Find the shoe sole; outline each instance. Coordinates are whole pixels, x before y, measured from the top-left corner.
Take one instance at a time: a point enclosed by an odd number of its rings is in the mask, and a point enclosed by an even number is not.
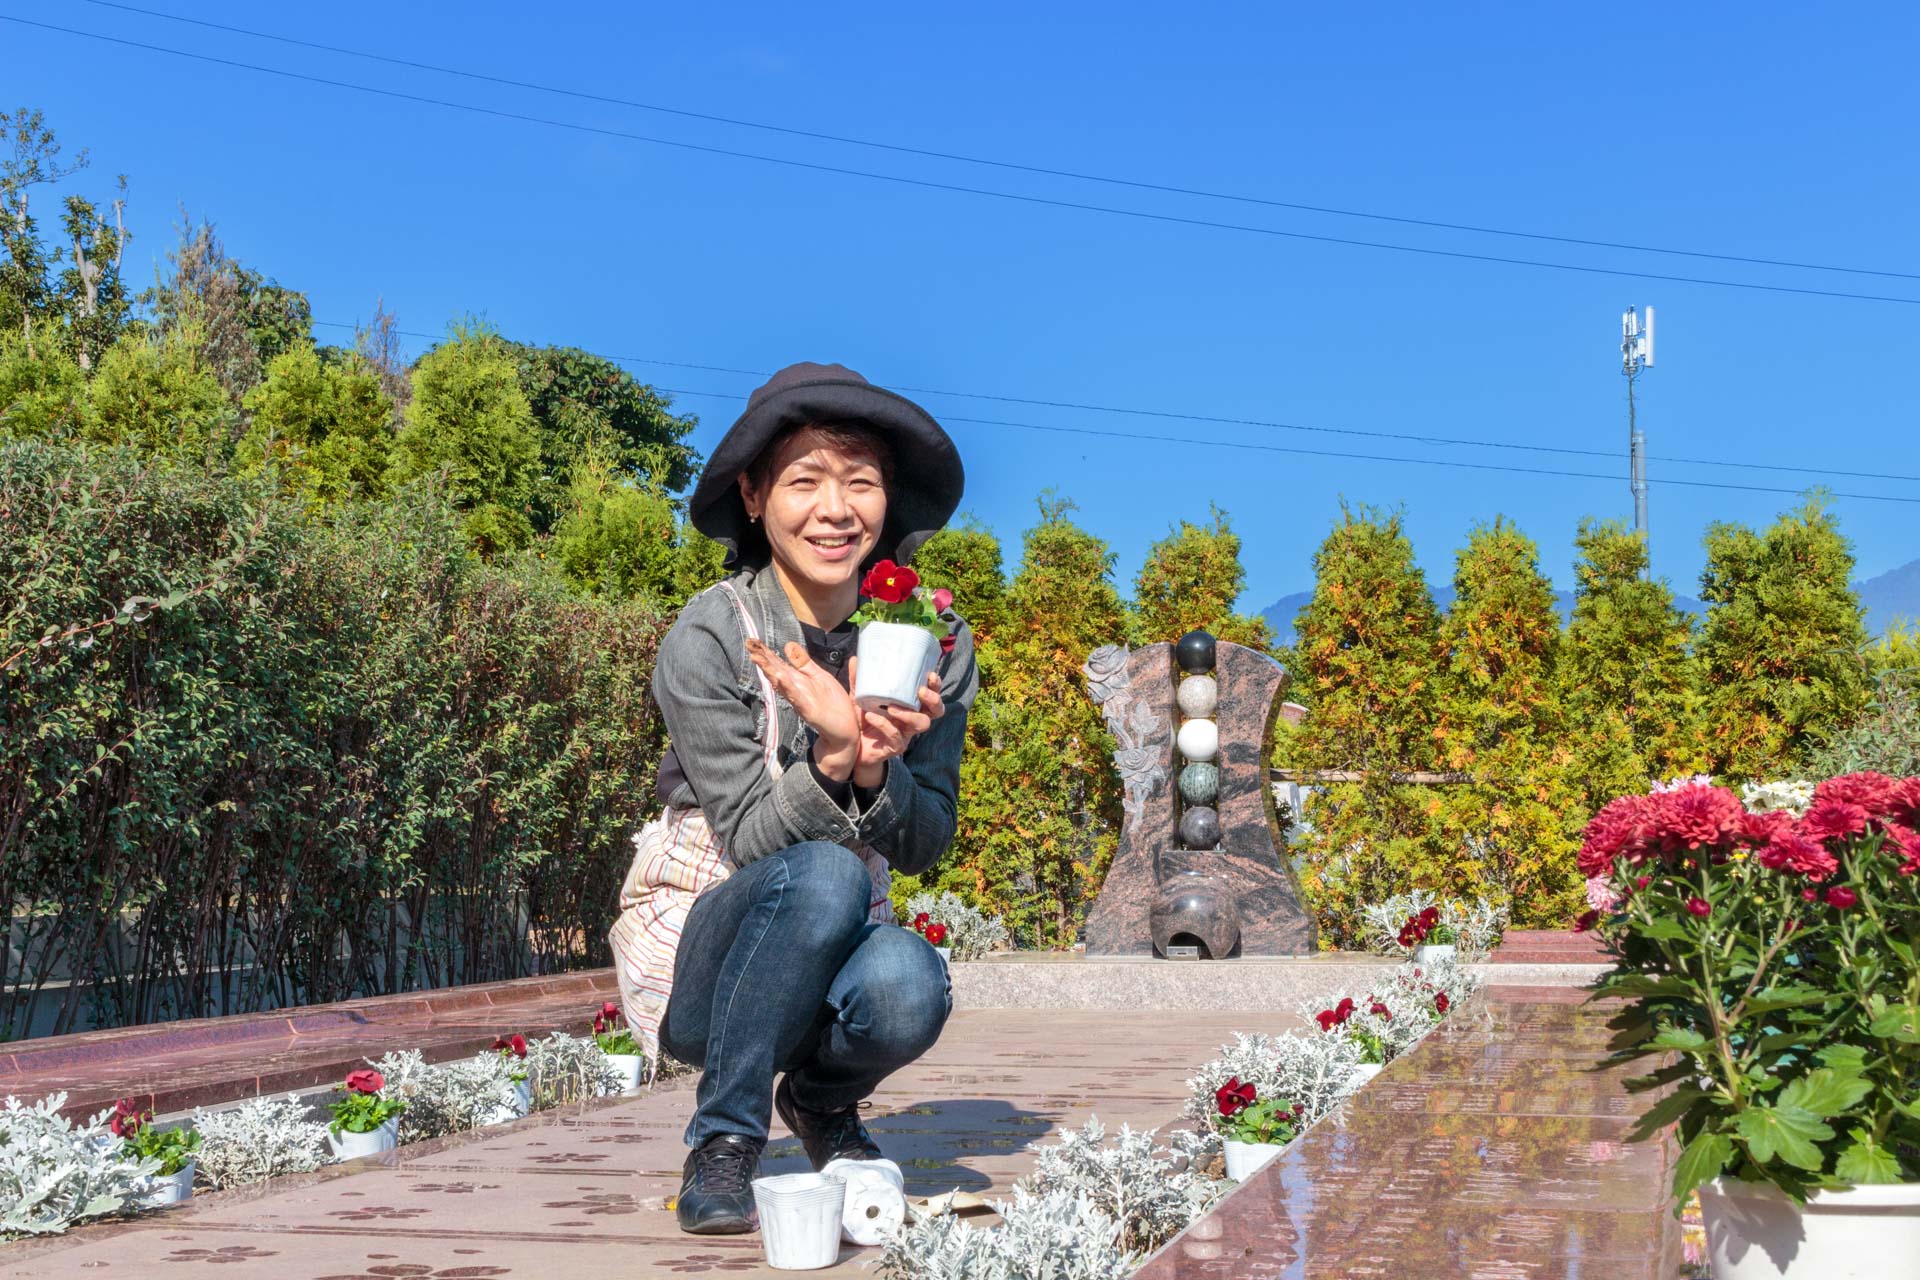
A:
[[[726,1235],[749,1234],[757,1230],[757,1223],[750,1220],[732,1219],[718,1219],[713,1221],[690,1226],[684,1222],[680,1222],[680,1229],[684,1234],[703,1235]]]

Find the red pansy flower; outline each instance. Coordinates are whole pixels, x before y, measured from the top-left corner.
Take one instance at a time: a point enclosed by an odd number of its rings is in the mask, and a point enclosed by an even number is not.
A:
[[[1370,1007],[1370,1013],[1379,1017],[1390,1020],[1392,1016],[1388,1006],[1382,1002],[1375,1000]]]
[[[1258,1096],[1254,1084],[1241,1082],[1236,1075],[1216,1091],[1216,1103],[1220,1116],[1229,1118],[1253,1103]]]
[[[1846,910],[1856,905],[1859,899],[1855,892],[1843,886],[1834,886],[1826,889],[1825,898],[1829,905],[1841,910]]]
[[[1350,998],[1343,998],[1336,1007],[1322,1011],[1315,1016],[1323,1031],[1329,1031],[1334,1027],[1344,1024],[1351,1016],[1355,1008],[1355,1002]]]
[[[948,928],[944,924],[932,923],[925,928],[925,936],[928,942],[937,947],[944,944],[948,934]]]
[[[921,580],[913,568],[896,565],[893,561],[883,559],[874,565],[862,581],[861,590],[864,595],[885,603],[899,604],[909,599]]]
[[[1440,992],[1435,995],[1434,1000],[1434,1004],[1437,1011],[1442,1014],[1446,1014],[1450,1006],[1450,1000],[1448,996],[1445,992]]]
[[[604,1002],[600,1012],[602,1017],[611,1020],[622,1016],[622,1010],[616,1002]]]
[[[372,1069],[359,1069],[349,1073],[345,1078],[344,1086],[349,1092],[361,1094],[372,1094],[377,1093],[384,1088],[386,1082],[382,1073]]]
[[[1689,913],[1697,917],[1704,918],[1710,914],[1712,908],[1709,902],[1697,896],[1691,896],[1686,900],[1685,908]]]
[[[492,1046],[493,1051],[510,1052],[514,1057],[523,1058],[527,1057],[527,1040],[523,1034],[516,1033],[506,1037],[498,1037]]]
[[[109,1122],[109,1128],[114,1136],[124,1139],[133,1137],[143,1126],[150,1117],[150,1113],[145,1111],[131,1098],[123,1098],[116,1102],[113,1116]]]
[[[931,920],[930,913],[922,912],[913,917],[912,926],[916,932],[925,933],[927,927]]]

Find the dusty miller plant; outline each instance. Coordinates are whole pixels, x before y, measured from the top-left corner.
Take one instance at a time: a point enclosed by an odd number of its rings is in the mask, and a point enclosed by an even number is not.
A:
[[[913,895],[906,901],[906,913],[909,921],[924,912],[934,921],[944,924],[949,928],[947,942],[951,949],[951,959],[961,961],[977,959],[1008,946],[1009,933],[999,917],[989,917],[966,903],[952,891],[924,891]]]
[[[259,1096],[230,1109],[215,1111],[196,1109],[191,1122],[202,1140],[197,1157],[199,1175],[217,1190],[288,1174],[311,1171],[328,1162],[325,1123],[311,1119],[308,1107],[292,1093],[281,1099]]]
[[[1088,1198],[1059,1190],[1039,1196],[1016,1184],[1010,1202],[994,1202],[1003,1222],[994,1228],[976,1228],[951,1215],[913,1217],[886,1245],[877,1272],[885,1280],[1126,1280],[1143,1259],[1122,1247],[1122,1227]]]
[[[1507,907],[1479,897],[1470,902],[1442,898],[1428,890],[1414,889],[1362,907],[1361,935],[1368,948],[1381,954],[1403,954],[1405,950],[1397,940],[1404,922],[1431,906],[1439,909],[1441,922],[1455,931],[1458,956],[1468,963],[1483,961],[1497,946],[1507,922]]]
[[[549,1036],[530,1042],[526,1062],[533,1108],[537,1110],[620,1093],[622,1079],[595,1041],[555,1031]]]
[[[386,1093],[407,1103],[399,1118],[398,1140],[405,1143],[438,1137],[477,1128],[514,1103],[514,1088],[507,1059],[491,1051],[447,1063],[428,1065],[419,1049],[388,1053],[370,1064],[387,1078]]]
[[[1316,1033],[1291,1033],[1275,1036],[1235,1033],[1235,1040],[1187,1081],[1190,1093],[1182,1115],[1202,1125],[1202,1136],[1181,1142],[1180,1149],[1194,1156],[1218,1147],[1218,1138],[1211,1123],[1217,1112],[1216,1092],[1232,1078],[1254,1085],[1260,1098],[1284,1098],[1303,1107],[1302,1127],[1318,1120],[1361,1083],[1355,1069],[1363,1059],[1360,1045],[1349,1037]]]
[[[111,1111],[104,1111],[79,1126],[58,1114],[68,1095],[64,1092],[50,1096],[29,1107],[10,1095],[0,1110],[0,1238],[59,1233],[78,1222],[118,1212],[147,1188],[146,1179],[160,1168],[158,1159],[130,1160],[123,1154],[120,1140],[112,1136],[105,1125]]]
[[[1178,1153],[1156,1144],[1154,1132],[1135,1132],[1124,1125],[1112,1143],[1107,1142],[1104,1128],[1095,1116],[1079,1131],[1066,1133],[1058,1144],[1039,1149],[1032,1172],[1022,1181],[1029,1190],[1040,1196],[1061,1192],[1084,1198],[1120,1225],[1122,1248],[1146,1254],[1171,1239],[1219,1198],[1228,1186],[1181,1166]]]

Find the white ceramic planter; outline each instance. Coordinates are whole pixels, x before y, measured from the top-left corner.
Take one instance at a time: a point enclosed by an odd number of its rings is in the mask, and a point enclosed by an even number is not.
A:
[[[388,1120],[375,1130],[364,1133],[345,1131],[335,1134],[329,1128],[327,1136],[329,1145],[336,1159],[342,1161],[373,1155],[397,1148],[397,1117]]]
[[[1427,965],[1441,960],[1452,961],[1456,959],[1456,948],[1454,944],[1423,944],[1414,948],[1412,959],[1416,965]]]
[[[819,1173],[801,1173],[757,1179],[752,1183],[764,1251],[769,1265],[778,1270],[810,1270],[831,1266],[838,1260],[847,1187],[844,1179]]]
[[[925,687],[927,676],[936,669],[941,657],[940,642],[931,632],[917,626],[870,621],[860,628],[857,653],[858,662],[854,692],[856,702],[870,709],[889,704],[918,709],[918,692]]]
[[[170,1175],[154,1175],[147,1180],[147,1189],[139,1196],[139,1203],[145,1207],[159,1207],[182,1202],[191,1198],[197,1162],[190,1160],[179,1171]]]
[[[612,1067],[621,1076],[621,1093],[630,1095],[639,1092],[644,1074],[645,1059],[643,1055],[631,1054],[608,1054],[607,1058]]]
[[[1358,1082],[1356,1088],[1370,1081],[1379,1075],[1384,1068],[1384,1064],[1377,1064],[1361,1063],[1354,1066],[1353,1070]]]
[[[944,966],[951,963],[952,950],[950,946],[936,946],[934,949],[939,956]]]
[[[1920,1183],[1857,1186],[1845,1191],[1814,1191],[1803,1208],[1770,1184],[1718,1179],[1699,1187],[1709,1258],[1716,1280],[1876,1280],[1904,1273],[1920,1258]]]
[[[1236,1182],[1244,1182],[1256,1172],[1279,1156],[1286,1149],[1284,1144],[1271,1143],[1261,1144],[1243,1142],[1230,1138],[1225,1140],[1225,1160],[1227,1177]]]

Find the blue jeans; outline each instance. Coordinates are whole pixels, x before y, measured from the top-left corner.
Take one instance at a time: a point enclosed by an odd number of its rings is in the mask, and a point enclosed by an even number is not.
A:
[[[722,1132],[767,1137],[775,1072],[787,1071],[796,1103],[810,1110],[831,1111],[865,1100],[885,1077],[920,1057],[936,1042],[952,1007],[946,967],[930,945],[911,930],[868,922],[871,881],[863,862],[847,848],[828,842],[804,842],[753,862],[703,893],[693,905],[678,946],[673,987],[660,1038],[666,1053],[704,1069],[685,1141],[695,1148]]]

